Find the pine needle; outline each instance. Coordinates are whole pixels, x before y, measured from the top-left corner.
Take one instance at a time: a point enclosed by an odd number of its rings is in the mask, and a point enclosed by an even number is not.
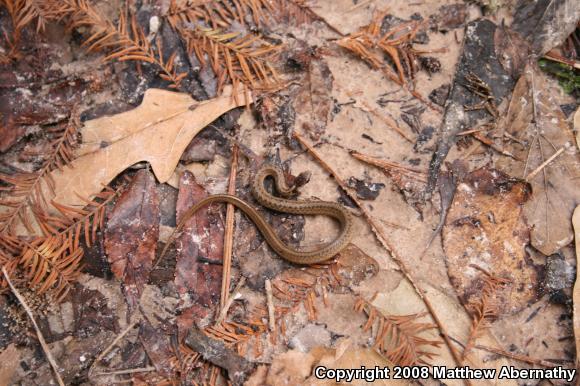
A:
[[[427,313],[399,316],[385,315],[364,299],[359,298],[355,305],[355,310],[359,312],[364,312],[368,318],[367,322],[363,327],[363,331],[368,331],[375,325],[377,326],[374,335],[374,347],[394,364],[402,366],[424,365],[438,354],[425,350],[429,347],[439,348],[444,342],[423,338],[420,334],[425,331],[438,328],[434,324],[417,321]]]

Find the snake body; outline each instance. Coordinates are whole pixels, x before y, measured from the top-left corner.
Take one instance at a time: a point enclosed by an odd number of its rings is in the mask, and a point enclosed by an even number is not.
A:
[[[230,203],[245,213],[254,223],[264,237],[269,246],[279,255],[290,262],[298,264],[315,264],[330,259],[348,245],[352,236],[352,215],[343,207],[337,203],[314,200],[291,200],[273,196],[265,189],[264,184],[266,178],[273,177],[278,193],[285,198],[294,194],[294,187],[287,187],[281,169],[271,165],[265,165],[257,171],[251,186],[252,194],[260,204],[275,211],[303,215],[326,215],[335,219],[341,224],[341,230],[336,239],[315,249],[309,249],[301,247],[297,248],[290,247],[284,243],[257,210],[245,201],[235,196],[226,194],[219,194],[208,196],[190,207],[180,220],[161,254],[164,255],[168,247],[175,239],[176,235],[183,227],[186,222],[201,208],[211,203],[218,202]]]

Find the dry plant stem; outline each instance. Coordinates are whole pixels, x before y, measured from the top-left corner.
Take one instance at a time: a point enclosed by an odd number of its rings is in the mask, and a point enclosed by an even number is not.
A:
[[[231,296],[228,297],[228,299],[223,307],[220,311],[218,318],[216,319],[215,326],[219,326],[225,319],[228,311],[231,306],[236,298],[237,297],[239,296],[239,292],[245,283],[246,279],[243,275],[241,277],[234,290]]]
[[[89,378],[92,374],[92,372],[95,365],[96,364],[101,361],[110,350],[128,333],[140,322],[138,321],[132,323],[114,339],[108,347],[103,350],[93,362],[88,372]]]
[[[577,69],[580,69],[580,62],[576,60],[571,60],[561,56],[554,52],[550,51],[544,55],[544,58],[561,63],[568,65]]]
[[[102,376],[119,375],[130,374],[146,372],[151,372],[156,370],[157,369],[153,366],[150,366],[146,367],[120,370],[108,372],[103,372],[95,374],[93,375],[98,376]]]
[[[461,356],[453,345],[449,336],[443,324],[435,312],[434,308],[426,297],[424,292],[414,281],[407,267],[375,221],[366,209],[354,194],[352,194],[345,183],[340,177],[322,158],[311,145],[306,142],[303,137],[294,131],[294,137],[305,147],[327,172],[331,174],[342,189],[346,192],[353,202],[358,206],[367,222],[370,226],[373,232],[381,244],[389,253],[398,266],[405,277],[411,284],[424,303],[435,323],[436,323],[445,342],[450,351],[457,366],[462,366]],[[470,386],[470,382],[466,380],[466,384]]]
[[[501,349],[481,345],[477,345],[473,348],[496,354],[515,360],[533,365],[545,367],[556,367],[561,365],[561,364],[545,360],[537,359],[528,356],[517,354],[512,353]]]
[[[228,300],[229,289],[230,285],[230,278],[232,258],[234,225],[234,206],[228,203],[226,211],[225,230],[224,239],[223,260],[222,283],[220,302],[220,308],[223,309]],[[238,162],[238,147],[234,144],[232,148],[232,162],[230,172],[229,181],[228,194],[235,195],[236,177]]]
[[[394,130],[404,138],[404,139],[413,144],[415,143],[415,140],[409,136],[398,126],[396,122],[387,115],[379,113],[376,108],[374,108],[368,103],[364,100],[360,100],[360,102],[363,106],[367,108],[369,113],[370,113],[377,118],[385,123],[386,125]],[[355,100],[355,93],[348,90],[344,90],[347,95]]]
[[[25,310],[29,317],[34,327],[39,341],[48,361],[52,368],[57,381],[60,386],[65,386],[65,385],[60,375],[58,370],[59,368],[55,360],[52,355],[48,346],[34,318],[32,311],[25,301],[23,297],[15,287],[12,283],[7,271],[3,265],[2,271],[9,286],[12,291]]]
[[[272,285],[270,280],[266,278],[265,283],[265,287],[267,300],[267,304],[269,321],[269,326],[271,331],[274,332],[276,331],[275,312],[275,310],[273,298]]]
[[[529,182],[532,179],[550,163],[564,151],[563,147],[557,151],[550,157],[540,165],[533,171],[526,176],[525,180]]]
[[[380,159],[373,157],[354,151],[350,153],[354,158],[383,169],[386,171],[389,171],[393,169],[398,172],[403,173],[409,177],[427,183],[427,176],[425,172],[396,163]]]

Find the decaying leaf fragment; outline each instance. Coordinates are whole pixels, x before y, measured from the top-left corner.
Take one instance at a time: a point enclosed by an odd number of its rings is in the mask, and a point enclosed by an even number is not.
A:
[[[123,290],[130,309],[134,310],[138,304],[145,284],[147,283],[155,255],[156,245],[159,235],[159,200],[154,177],[149,171],[144,169],[138,172],[128,189],[119,199],[109,217],[105,232],[105,248],[112,271],[117,279],[123,281]]]
[[[177,250],[175,276],[174,282],[181,298],[180,311],[178,318],[179,333],[184,333],[194,324],[211,315],[219,303],[221,287],[224,231],[224,219],[221,211],[224,206],[217,203],[202,208],[189,218],[175,244]],[[187,171],[181,176],[176,207],[178,222],[188,210],[193,205],[209,195],[207,191],[197,182],[191,172]]]
[[[507,150],[517,158],[515,159],[504,157],[497,162],[498,168],[518,177],[527,179],[532,186],[533,194],[524,207],[524,214],[531,227],[531,244],[546,256],[555,253],[572,240],[573,234],[569,219],[575,207],[580,200],[580,154],[572,132],[555,96],[558,92],[551,87],[545,76],[537,67],[528,66],[524,71],[514,90],[508,111],[499,127],[505,127],[508,134],[513,138],[518,138],[517,142],[513,141]]]
[[[459,298],[469,310],[476,306],[489,275],[509,281],[492,297],[499,307],[498,314],[516,312],[536,298],[535,285],[538,281],[536,271],[528,258],[525,248],[529,241],[529,230],[522,216],[522,206],[530,194],[530,186],[521,180],[516,180],[497,170],[482,168],[472,172],[459,184],[443,230],[443,246],[445,251],[448,274]]]

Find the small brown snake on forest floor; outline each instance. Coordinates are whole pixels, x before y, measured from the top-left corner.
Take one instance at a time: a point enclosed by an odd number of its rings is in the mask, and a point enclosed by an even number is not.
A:
[[[165,245],[160,258],[164,256],[166,251],[175,239],[177,234],[188,220],[202,207],[214,202],[224,202],[229,203],[240,209],[253,221],[264,237],[269,246],[283,258],[293,263],[300,264],[315,264],[328,260],[348,245],[352,236],[352,215],[339,204],[331,202],[312,200],[290,200],[273,196],[263,187],[266,177],[274,177],[277,192],[285,198],[294,195],[295,187],[288,187],[285,182],[283,174],[280,168],[267,164],[258,170],[251,186],[252,194],[260,204],[275,211],[294,214],[325,215],[337,219],[341,226],[341,231],[335,240],[325,244],[317,249],[292,248],[283,243],[263,217],[247,202],[235,196],[226,194],[219,194],[208,196],[188,209],[179,222]]]

